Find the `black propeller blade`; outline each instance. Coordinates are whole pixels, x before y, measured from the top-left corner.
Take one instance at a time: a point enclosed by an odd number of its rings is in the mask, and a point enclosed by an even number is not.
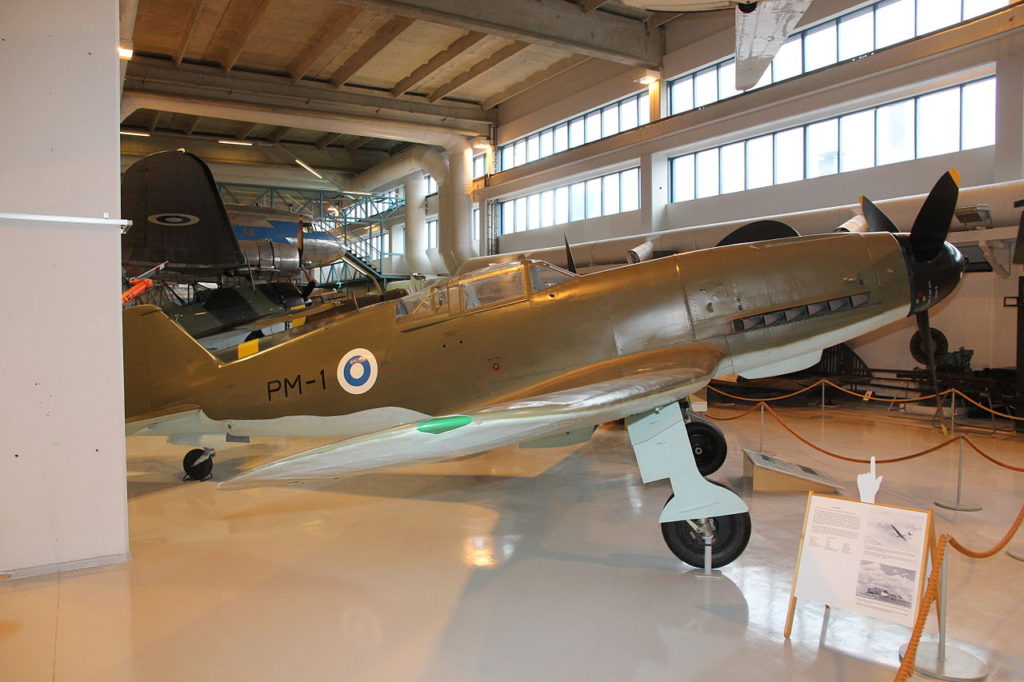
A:
[[[310,279],[300,292],[301,297],[304,301],[308,301],[315,288],[317,287],[317,281],[314,279]]]
[[[782,222],[773,220],[759,220],[742,226],[733,231],[719,242],[716,246],[721,246],[762,241],[791,237],[800,236],[794,228]]]
[[[955,170],[951,170],[943,174],[932,189],[918,213],[911,231],[911,244],[915,257],[922,261],[931,261],[942,248],[948,234],[951,222],[953,218],[959,191],[959,177]]]
[[[937,373],[937,367],[930,325],[928,309],[916,313],[916,319],[923,350],[927,358],[927,363],[931,378],[932,387],[937,407],[935,417],[940,424],[944,422],[943,399],[939,397],[940,390]]]
[[[943,174],[930,191],[916,217],[910,233],[910,238],[913,254],[918,261],[925,262],[932,260],[940,251],[948,233],[953,218],[959,190],[959,175],[954,169]],[[864,195],[860,200],[862,212],[871,232],[886,231],[893,233],[900,232],[887,215]]]
[[[574,274],[578,274],[573,258],[568,240],[566,235],[563,235],[565,246],[567,269]]]
[[[885,231],[895,233],[899,231],[885,213],[870,201],[866,196],[862,196],[860,202],[862,212],[868,224],[870,231],[874,232]]]

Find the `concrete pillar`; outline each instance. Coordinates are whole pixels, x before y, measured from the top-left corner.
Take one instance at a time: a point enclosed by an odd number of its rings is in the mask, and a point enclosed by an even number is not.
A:
[[[5,335],[0,398],[3,444],[0,448],[0,572],[16,576],[124,560],[128,551],[120,299],[119,77],[117,0],[36,0],[0,3],[0,91],[7,94],[0,103],[0,229],[7,258],[0,278],[4,291],[23,293],[0,308]]]
[[[996,64],[996,131],[994,181],[999,182],[1024,178],[1024,56],[1017,54],[1000,57]]]
[[[641,155],[640,162],[640,225],[643,231],[655,231],[666,228],[665,222],[666,208],[669,202],[669,173],[667,156],[663,154],[656,154],[646,153]]]

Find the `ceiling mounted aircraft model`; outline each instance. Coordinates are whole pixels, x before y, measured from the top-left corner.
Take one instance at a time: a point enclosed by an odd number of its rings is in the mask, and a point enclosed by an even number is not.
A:
[[[379,304],[287,337],[237,361],[220,363],[153,306],[124,311],[127,433],[169,436],[175,443],[203,445],[255,436],[335,437],[341,440],[255,468],[220,484],[226,488],[273,484],[460,456],[515,443],[538,446],[584,442],[599,423],[624,417],[644,483],[669,478],[673,493],[659,517],[669,549],[688,564],[703,565],[705,539],[712,546],[712,565],[721,566],[740,556],[749,538],[750,520],[745,503],[734,493],[704,479],[694,459],[678,403],[715,376],[735,373],[753,379],[797,370],[816,364],[823,349],[929,308],[956,288],[965,267],[962,255],[946,241],[958,190],[955,175],[945,174],[926,201],[910,234],[837,233],[733,245],[680,254],[583,276],[538,261],[520,260],[457,276],[404,298]],[[210,473],[212,450],[195,449],[187,463],[199,476]]]
[[[747,90],[755,86],[810,5],[812,0],[763,0],[751,2],[738,2],[734,0],[622,0],[625,4],[653,11],[702,11],[722,9],[735,5],[735,22],[736,90]]]

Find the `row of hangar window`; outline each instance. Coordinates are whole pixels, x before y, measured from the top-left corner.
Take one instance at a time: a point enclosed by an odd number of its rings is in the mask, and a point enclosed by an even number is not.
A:
[[[791,35],[755,87],[759,88],[868,54],[872,52],[982,15],[1008,5],[1008,0],[881,0],[851,10],[832,19],[818,23]],[[650,121],[647,91],[630,95],[530,134],[498,147],[495,170],[507,170],[606,137],[646,124]],[[735,59],[730,57],[667,81],[668,115],[675,115],[741,94],[735,87]],[[474,178],[485,174],[483,155],[474,158]]]
[[[982,79],[870,108],[670,158],[670,201],[679,202],[791,182],[987,146],[995,144],[995,76]],[[636,167],[498,202],[501,234],[540,228],[639,209],[640,169]]]

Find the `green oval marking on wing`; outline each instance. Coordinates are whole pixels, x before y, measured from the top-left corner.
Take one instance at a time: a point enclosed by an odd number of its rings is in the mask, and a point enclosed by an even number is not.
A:
[[[472,417],[466,416],[450,416],[427,420],[417,425],[416,429],[421,432],[435,434],[440,434],[460,428],[469,424],[473,421]]]

